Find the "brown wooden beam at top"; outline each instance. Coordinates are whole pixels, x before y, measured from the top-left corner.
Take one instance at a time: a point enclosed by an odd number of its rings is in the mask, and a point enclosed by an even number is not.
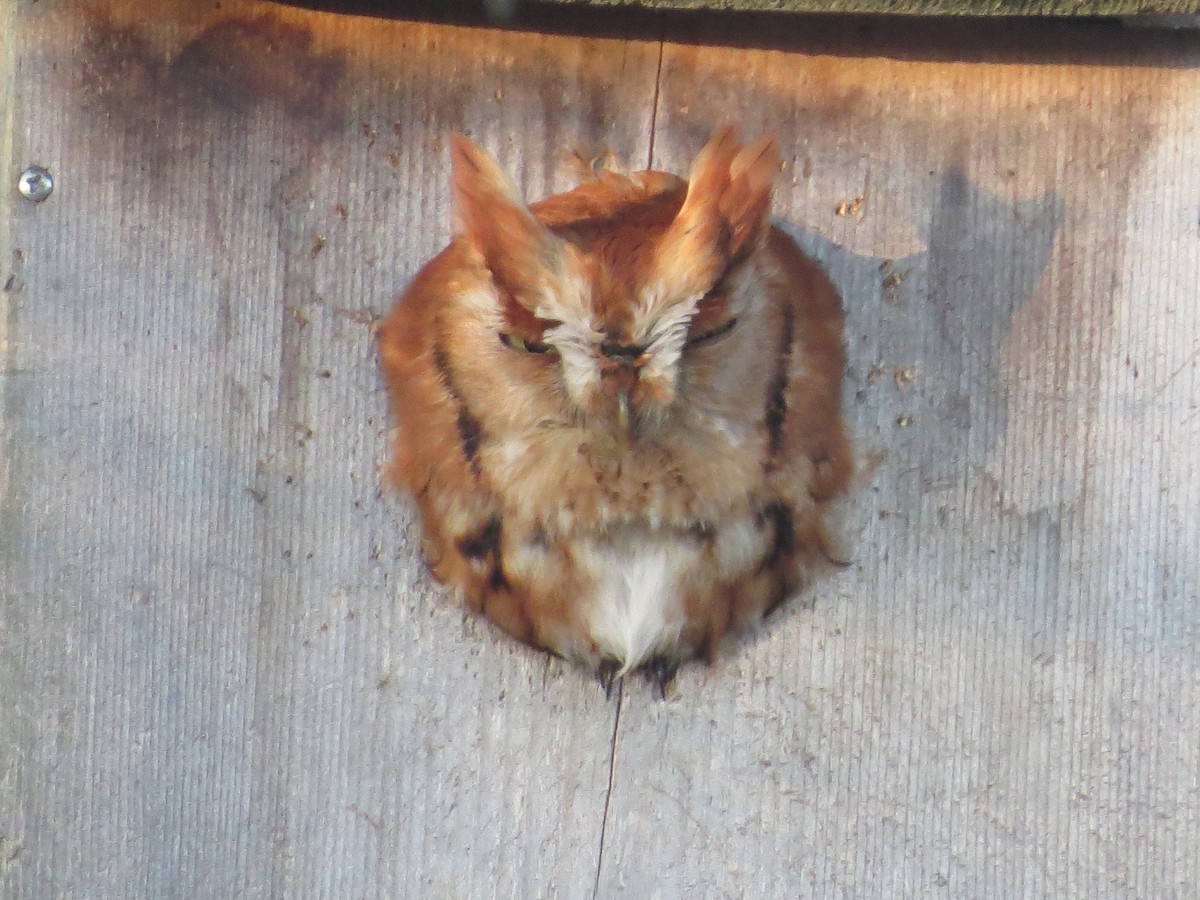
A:
[[[1174,26],[1200,27],[1200,0],[441,0],[356,0],[344,4],[328,0],[297,0],[292,4],[335,12],[386,17],[454,19],[463,17],[484,16],[498,25],[521,20],[536,8],[570,7],[630,15],[669,12],[769,13],[819,13],[823,14],[979,17],[1145,17]]]

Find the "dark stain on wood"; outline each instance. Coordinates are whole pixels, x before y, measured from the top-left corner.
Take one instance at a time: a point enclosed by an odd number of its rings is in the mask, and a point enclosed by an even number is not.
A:
[[[168,78],[181,92],[194,94],[196,101],[240,112],[245,107],[264,102],[278,102],[292,115],[308,119],[329,119],[343,104],[328,102],[344,73],[345,61],[338,56],[313,52],[312,32],[300,26],[281,22],[269,15],[262,15],[254,18],[224,21],[213,24],[185,46],[168,67]]]
[[[116,23],[99,16],[89,23],[82,45],[79,90],[89,106],[144,138],[160,136],[174,154],[179,149],[178,135],[202,126],[208,133],[213,126],[204,114],[241,119],[247,111],[262,106],[275,106],[310,129],[321,131],[340,130],[345,124],[345,103],[338,90],[347,69],[343,54],[315,51],[311,30],[265,13],[251,17],[231,18],[211,23],[177,49],[150,37],[150,16],[144,29],[140,24]]]

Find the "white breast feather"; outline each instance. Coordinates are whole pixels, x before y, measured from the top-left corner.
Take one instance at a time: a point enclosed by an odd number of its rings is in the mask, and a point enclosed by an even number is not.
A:
[[[642,533],[613,541],[593,543],[575,557],[590,570],[594,579],[595,589],[587,614],[591,636],[603,657],[615,659],[622,664],[618,675],[627,674],[659,651],[676,646],[685,618],[679,588],[680,574],[695,564],[697,549],[694,543],[661,535]]]

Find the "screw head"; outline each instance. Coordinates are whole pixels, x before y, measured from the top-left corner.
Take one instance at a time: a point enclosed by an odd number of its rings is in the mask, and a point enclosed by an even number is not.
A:
[[[54,181],[50,171],[43,167],[34,165],[27,168],[19,175],[17,187],[22,197],[34,203],[39,203],[47,199],[54,190]]]

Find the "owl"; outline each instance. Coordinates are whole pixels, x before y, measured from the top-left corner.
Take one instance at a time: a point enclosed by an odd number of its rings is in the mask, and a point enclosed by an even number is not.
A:
[[[421,270],[384,320],[377,338],[394,427],[390,474],[419,506],[425,553],[436,579],[460,592],[469,606],[518,640],[591,667],[607,690],[629,672],[643,673],[664,696],[680,664],[695,657],[711,661],[726,638],[758,622],[835,559],[826,524],[829,502],[847,489],[854,465],[840,410],[844,361],[842,304],[830,280],[770,218],[772,185],[781,163],[773,136],[744,145],[735,128],[720,130],[695,158],[687,180],[662,172],[592,171],[572,190],[526,206],[512,180],[474,143],[456,134],[450,140],[455,235],[450,245]]]

